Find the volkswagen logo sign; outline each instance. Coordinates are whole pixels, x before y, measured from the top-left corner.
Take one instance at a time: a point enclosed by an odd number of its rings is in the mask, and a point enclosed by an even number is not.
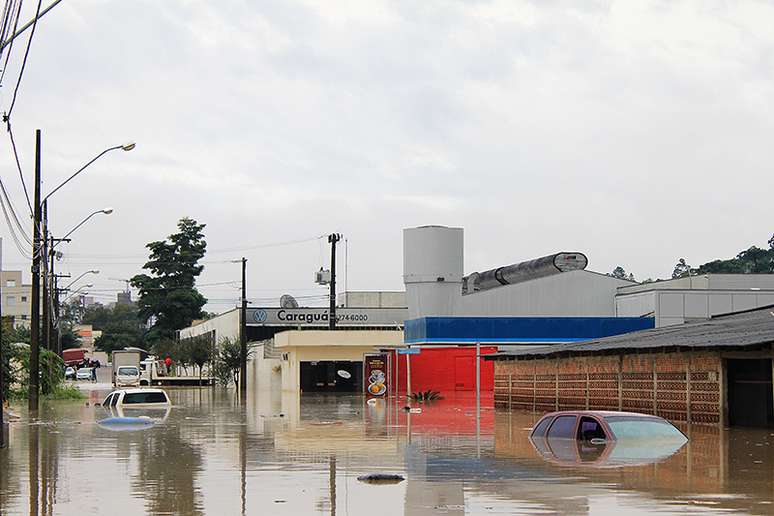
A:
[[[263,309],[259,309],[255,311],[254,310],[253,317],[254,321],[258,323],[262,323],[266,321],[267,317],[267,312]]]

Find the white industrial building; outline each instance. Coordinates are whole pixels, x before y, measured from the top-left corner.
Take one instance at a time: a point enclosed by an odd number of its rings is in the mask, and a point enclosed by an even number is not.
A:
[[[528,261],[464,275],[463,240],[463,229],[438,226],[424,226],[404,230],[404,279],[409,318],[444,316],[498,316],[611,317],[616,315],[615,295],[620,287],[635,285],[633,282],[586,270],[587,258],[580,252],[564,252]]]
[[[708,274],[643,284],[632,285],[619,288],[615,298],[616,316],[655,317],[655,327],[669,326],[709,318],[713,316],[774,305],[774,274]]]
[[[738,311],[774,305],[774,274],[713,274],[641,284],[586,270],[587,260],[581,252],[561,252],[541,258],[464,275],[463,229],[443,226],[423,226],[404,230],[404,278],[409,319],[444,316],[493,317],[653,317],[656,328]]]

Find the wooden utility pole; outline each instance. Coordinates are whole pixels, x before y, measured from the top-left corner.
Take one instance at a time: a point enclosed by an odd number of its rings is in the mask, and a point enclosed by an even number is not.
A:
[[[50,349],[50,319],[51,315],[50,310],[50,296],[51,294],[48,281],[50,272],[48,269],[48,238],[47,215],[47,201],[43,201],[42,206],[42,221],[41,264],[43,272],[42,279],[42,343],[44,349]]]
[[[241,260],[242,268],[242,294],[240,316],[240,385],[239,387],[242,400],[246,400],[247,382],[247,331],[246,310],[247,306],[246,289],[246,267],[247,259],[243,257]]]
[[[329,312],[329,329],[332,330],[336,328],[336,245],[341,239],[341,235],[337,233],[333,233],[328,236],[328,241],[331,245],[331,272],[330,289]]]
[[[28,407],[31,412],[37,412],[38,408],[39,386],[39,358],[40,336],[40,275],[41,245],[41,204],[40,200],[41,180],[41,132],[38,128],[36,135],[35,167],[33,217],[32,271],[31,300],[31,324],[30,347],[30,357],[28,389]]]
[[[0,302],[0,448],[5,447],[4,406],[4,371],[5,373],[2,342],[2,331],[3,329],[1,304]],[[2,271],[2,238],[0,238],[0,271]],[[0,291],[3,284],[0,280]],[[3,294],[0,292],[0,299]]]

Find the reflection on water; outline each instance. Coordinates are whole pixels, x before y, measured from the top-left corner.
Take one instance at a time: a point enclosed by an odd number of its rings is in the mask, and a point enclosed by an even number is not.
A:
[[[555,513],[568,514],[618,513],[641,514],[656,512],[667,514],[734,512],[771,515],[774,484],[774,435],[767,430],[721,430],[699,426],[684,429],[692,441],[676,450],[618,448],[610,445],[587,450],[570,441],[566,448],[537,451],[527,436],[538,415],[493,411],[491,399],[484,401],[480,421],[476,424],[474,399],[451,396],[424,408],[421,414],[408,414],[392,403],[366,404],[361,397],[326,395],[282,398],[265,392],[241,406],[229,391],[208,388],[168,390],[174,405],[170,412],[151,415],[157,424],[142,431],[114,432],[101,428],[96,422],[117,413],[77,401],[44,404],[37,423],[25,418],[11,426],[11,447],[0,451],[0,514],[215,514],[434,515]],[[357,476],[377,472],[405,475],[405,482],[381,485],[358,482]],[[93,399],[102,399],[104,392],[94,394]]]

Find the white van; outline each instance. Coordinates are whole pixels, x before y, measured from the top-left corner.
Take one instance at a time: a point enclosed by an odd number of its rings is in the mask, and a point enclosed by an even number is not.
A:
[[[138,367],[133,365],[122,365],[117,368],[114,382],[116,387],[125,386],[139,386],[140,382],[140,372]]]
[[[150,408],[164,408],[170,405],[169,399],[165,391],[158,389],[149,389],[124,389],[111,392],[102,403],[103,407],[141,408],[145,409]]]

